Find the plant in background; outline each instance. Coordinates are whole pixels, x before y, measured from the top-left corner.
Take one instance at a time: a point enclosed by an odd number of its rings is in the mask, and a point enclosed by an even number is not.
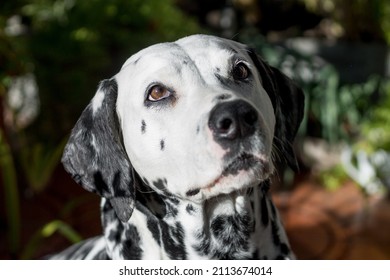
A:
[[[387,185],[389,189],[390,181],[389,176],[384,174],[390,174],[389,158],[390,138],[390,96],[389,83],[386,79],[379,76],[371,76],[366,82],[357,84],[342,84],[338,73],[334,67],[318,57],[312,56],[306,56],[282,46],[268,43],[263,37],[249,33],[241,35],[243,41],[256,48],[263,57],[272,65],[280,69],[298,83],[303,89],[305,93],[305,116],[298,134],[302,137],[313,137],[321,139],[330,146],[344,145],[343,159],[336,165],[319,173],[319,178],[323,185],[330,189],[336,189],[349,179],[353,179],[361,186],[363,191],[367,193],[373,193]],[[364,155],[361,147],[365,146]]]
[[[320,58],[315,56],[307,56],[283,46],[270,44],[261,36],[250,33],[245,33],[241,35],[243,41],[256,48],[263,57],[272,65],[280,69],[287,75],[299,84],[305,92],[305,117],[300,128],[300,134],[305,136],[316,137],[323,139],[332,144],[342,142],[353,143],[359,133],[361,123],[367,118],[368,114],[375,105],[375,101],[372,96],[383,95],[383,84],[386,82],[378,76],[371,76],[365,83],[359,84],[341,84],[339,74],[333,66]]]
[[[384,95],[379,105],[369,112],[368,116],[362,123],[360,134],[360,139],[350,148],[346,149],[342,157],[344,166],[349,176],[353,179],[369,194],[386,191],[385,192],[390,193],[390,107],[390,81],[383,84]]]
[[[59,220],[54,220],[49,222],[43,226],[38,230],[36,232],[30,239],[23,251],[20,258],[23,259],[32,259],[37,249],[41,247],[46,239],[50,237],[55,233],[58,232],[67,239],[73,244],[80,242],[83,238],[68,224],[63,221]]]
[[[37,193],[43,191],[47,187],[50,180],[55,169],[58,165],[60,161],[66,141],[62,141],[60,144],[51,148],[48,146],[45,147],[42,143],[37,143],[30,147],[23,147],[20,151],[20,156],[19,154],[22,169],[24,173],[27,182],[32,191]]]
[[[298,0],[305,4],[308,9],[327,18],[328,24],[328,35],[337,38],[342,38],[350,40],[365,41],[377,41],[382,42],[386,40],[389,45],[390,43],[390,2],[387,0]]]
[[[0,169],[3,187],[4,195],[3,197],[4,201],[1,201],[1,204],[5,205],[5,209],[7,226],[8,230],[7,239],[7,243],[9,251],[12,256],[16,256],[20,248],[21,228],[20,206],[18,185],[17,174],[14,163],[11,151],[9,146],[4,136],[4,132],[0,130]]]
[[[183,15],[173,4],[172,0],[165,1],[155,0],[120,0],[106,1],[102,0],[84,1],[62,0],[41,0],[31,2],[20,7],[20,13],[30,20],[27,47],[33,63],[41,101],[41,113],[35,122],[27,131],[30,137],[37,138],[41,141],[58,143],[69,131],[92,96],[100,80],[110,77],[118,71],[125,59],[138,50],[156,42],[169,41],[201,31],[194,21]]]

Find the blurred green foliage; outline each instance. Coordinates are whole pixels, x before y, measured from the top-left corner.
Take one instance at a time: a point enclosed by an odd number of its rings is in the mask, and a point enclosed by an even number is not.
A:
[[[6,219],[8,226],[7,238],[7,242],[8,248],[11,254],[16,254],[20,248],[21,228],[20,206],[18,185],[17,174],[15,167],[14,162],[10,148],[4,136],[4,134],[0,129],[0,169],[4,195],[3,197],[4,201],[0,201],[0,203],[5,205],[6,213]]]
[[[358,145],[360,148],[365,150],[369,153],[379,150],[384,150],[390,152],[390,81],[384,87],[385,95],[379,104],[370,112],[369,116],[362,124],[362,131],[361,129],[362,138]]]
[[[301,86],[305,94],[305,116],[300,128],[300,135],[321,138],[332,144],[338,143],[342,141],[352,143],[356,141],[361,132],[361,124],[369,120],[373,109],[386,97],[386,92],[389,82],[383,77],[375,75],[368,78],[364,83],[354,84],[345,84],[340,81],[340,75],[334,66],[315,56],[308,56],[285,47],[269,43],[261,36],[250,33],[242,33],[240,39],[244,42],[252,46],[272,65],[281,70]]]
[[[354,180],[365,194],[371,194],[375,191],[390,190],[390,164],[388,160],[390,156],[390,80],[377,74],[367,78],[366,82],[355,84],[346,84],[341,82],[340,75],[334,66],[315,56],[306,56],[280,45],[271,44],[262,37],[251,33],[241,34],[241,40],[254,47],[272,65],[280,69],[298,83],[303,89],[305,93],[305,115],[299,131],[300,138],[311,137],[323,139],[331,146],[343,144],[346,149],[351,149],[352,153],[349,162],[341,162],[327,170],[323,170],[316,176],[322,185],[331,190],[339,188],[347,180]],[[368,178],[364,181],[357,175],[369,174],[372,180],[371,185],[366,185]],[[364,151],[364,164],[353,162],[359,154],[361,158]],[[347,172],[346,166],[355,167],[356,173]],[[380,161],[374,159],[379,157],[385,158]],[[298,141],[301,145],[304,141]]]
[[[332,33],[337,37],[353,40],[364,41],[382,41],[386,40],[389,45],[390,43],[390,2],[387,0],[298,0],[304,3],[308,9],[329,19],[332,22],[330,28],[333,29]]]
[[[175,7],[172,0],[165,1],[155,0],[114,0],[110,1],[100,0],[81,1],[71,0],[35,0],[31,1],[15,1],[0,7],[0,37],[2,41],[0,49],[0,60],[2,67],[0,71],[0,80],[3,90],[9,85],[9,77],[31,72],[35,74],[39,90],[41,109],[38,119],[27,130],[29,138],[37,138],[40,142],[57,143],[68,133],[84,107],[92,96],[99,80],[110,77],[116,73],[127,57],[145,46],[162,41],[168,41],[200,31],[198,25]],[[26,32],[16,36],[7,36],[4,31],[7,19],[14,14],[21,15],[26,22]]]

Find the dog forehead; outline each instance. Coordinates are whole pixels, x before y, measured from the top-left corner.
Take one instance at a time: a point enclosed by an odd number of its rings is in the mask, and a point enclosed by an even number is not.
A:
[[[240,54],[246,57],[245,46],[239,43],[229,40],[207,35],[193,35],[191,36],[185,37],[174,42],[162,43],[156,44],[148,47],[131,56],[122,66],[122,70],[128,66],[140,64],[154,69],[162,67],[179,67],[185,65],[194,66],[198,68],[208,68],[211,66],[218,66],[222,68],[229,62],[229,58],[236,54]]]

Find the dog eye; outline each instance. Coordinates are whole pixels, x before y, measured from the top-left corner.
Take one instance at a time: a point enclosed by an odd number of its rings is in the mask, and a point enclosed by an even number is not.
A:
[[[148,96],[148,100],[153,102],[161,100],[171,96],[171,92],[166,88],[164,86],[158,85],[154,85],[149,91]]]
[[[234,67],[232,72],[234,80],[244,80],[248,78],[250,73],[250,71],[245,63],[241,62],[238,62]]]

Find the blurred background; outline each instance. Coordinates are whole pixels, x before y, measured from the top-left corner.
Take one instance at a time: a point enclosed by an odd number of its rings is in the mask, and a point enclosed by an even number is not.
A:
[[[272,190],[275,203],[279,208],[294,251],[299,259],[390,259],[390,48],[390,2],[386,0],[169,0],[79,0],[2,0],[0,6],[0,259],[35,259],[54,252],[80,240],[100,233],[99,198],[77,186],[61,167],[60,158],[69,133],[82,111],[94,94],[99,81],[115,74],[127,57],[148,45],[196,33],[212,34],[240,41],[253,47],[270,63],[292,78],[304,89],[306,97],[305,117],[298,134],[295,148],[300,165],[300,171],[297,175],[286,169],[280,170]]]

